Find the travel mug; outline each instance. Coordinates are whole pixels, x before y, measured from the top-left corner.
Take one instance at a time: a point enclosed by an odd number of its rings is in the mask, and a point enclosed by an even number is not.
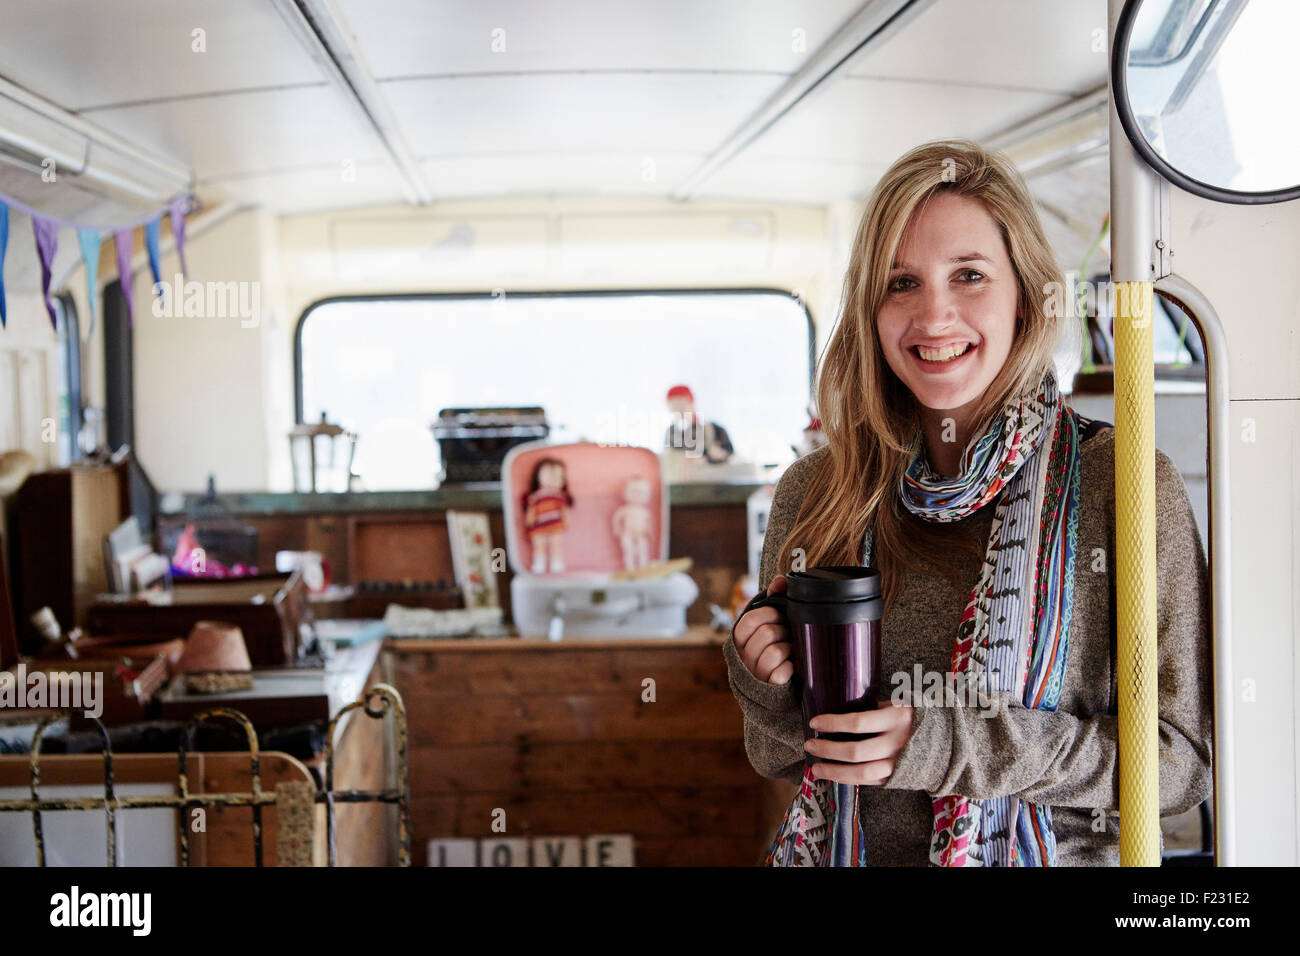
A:
[[[750,607],[773,606],[785,617],[791,638],[796,687],[801,699],[805,739],[862,740],[876,735],[814,732],[808,722],[820,714],[842,714],[877,709],[881,678],[881,645],[883,606],[880,572],[873,568],[854,566],[823,566],[786,574],[786,592],[768,595],[754,602]]]

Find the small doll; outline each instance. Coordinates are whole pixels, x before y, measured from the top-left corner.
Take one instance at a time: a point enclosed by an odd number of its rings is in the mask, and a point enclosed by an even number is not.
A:
[[[632,570],[649,565],[649,542],[652,515],[648,503],[651,497],[650,483],[643,477],[633,477],[626,482],[623,492],[623,503],[612,515],[613,531],[621,546],[624,570]]]
[[[540,459],[534,468],[529,491],[524,497],[524,526],[532,548],[533,560],[531,570],[533,574],[546,574],[548,554],[551,574],[564,572],[563,547],[563,533],[566,527],[567,512],[574,502],[568,490],[565,464],[557,458]]]
[[[728,434],[720,424],[698,417],[692,391],[686,385],[676,385],[669,390],[666,397],[668,407],[672,417],[672,422],[665,435],[665,448],[684,451],[687,458],[703,458],[710,463],[719,464],[728,460],[735,452]]]

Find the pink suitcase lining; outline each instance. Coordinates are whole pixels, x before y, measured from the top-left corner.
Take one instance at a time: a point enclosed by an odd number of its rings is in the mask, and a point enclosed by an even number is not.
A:
[[[564,463],[568,490],[575,503],[567,511],[563,545],[565,573],[609,573],[623,568],[622,554],[612,527],[612,516],[623,503],[623,487],[633,476],[647,479],[652,493],[646,505],[651,511],[649,546],[650,562],[667,560],[667,508],[660,459],[651,449],[634,446],[603,446],[592,442],[556,445],[532,442],[511,448],[503,462],[502,477],[503,512],[506,526],[508,559],[515,574],[530,575],[534,554],[524,525],[524,501],[537,463],[544,458],[554,458]],[[561,577],[547,573],[544,577]]]

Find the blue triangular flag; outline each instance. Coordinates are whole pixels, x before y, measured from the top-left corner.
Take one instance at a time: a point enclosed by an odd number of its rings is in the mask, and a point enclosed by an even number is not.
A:
[[[9,220],[7,204],[0,202],[0,328],[7,326],[7,310],[3,278],[3,265],[7,248]]]
[[[87,339],[93,334],[96,322],[96,302],[97,296],[99,255],[101,240],[100,233],[96,229],[78,228],[77,237],[86,273],[90,319],[90,324]]]
[[[145,240],[149,263],[155,286],[161,283],[159,246],[161,215],[145,224]]]

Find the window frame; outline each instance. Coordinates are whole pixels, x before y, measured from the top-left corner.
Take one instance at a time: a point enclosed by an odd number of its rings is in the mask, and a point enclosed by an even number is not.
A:
[[[773,287],[718,287],[690,288],[675,287],[666,289],[646,288],[580,289],[558,290],[508,290],[508,299],[584,298],[650,296],[775,295],[790,299],[802,312],[807,328],[808,346],[809,391],[808,400],[812,401],[816,384],[816,328],[810,309],[804,300],[789,290]],[[302,339],[305,323],[315,310],[327,305],[366,302],[491,300],[499,296],[499,291],[482,291],[350,294],[325,297],[312,302],[301,313],[295,326],[293,354],[294,368],[294,419],[296,424],[303,424],[303,366]]]
[[[79,438],[85,419],[84,359],[80,331],[80,319],[74,298],[70,292],[65,291],[50,297],[50,302],[54,305],[58,319],[56,333],[56,355],[61,361],[63,374],[67,383],[66,396],[68,405],[66,422],[60,422],[60,427],[64,432],[63,438],[66,446],[60,454],[60,461],[65,459],[69,464],[81,460],[85,457],[80,449]]]

